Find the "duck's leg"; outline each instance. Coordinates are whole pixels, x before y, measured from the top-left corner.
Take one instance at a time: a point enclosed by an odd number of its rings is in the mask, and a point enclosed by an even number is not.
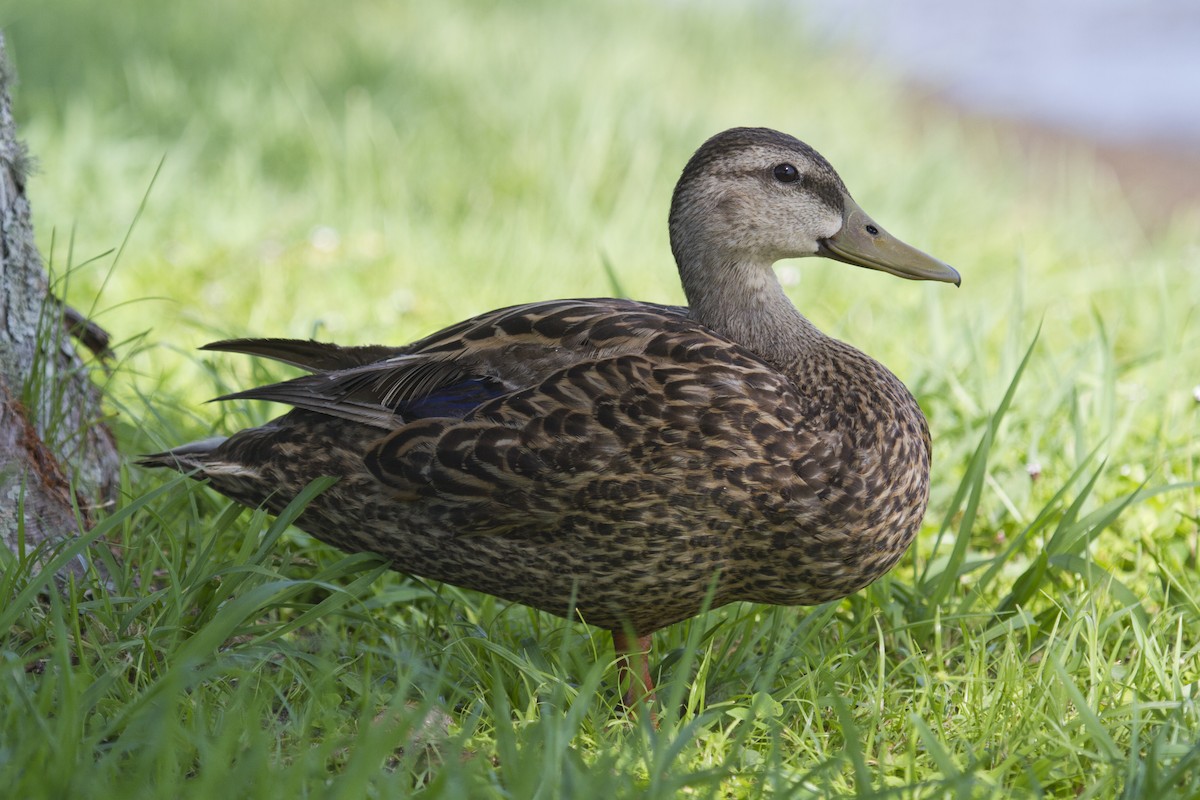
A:
[[[612,635],[618,670],[618,684],[622,692],[622,705],[631,712],[639,698],[650,705],[654,700],[654,686],[649,667],[649,655],[652,645],[652,635],[631,636],[623,630],[613,630]]]

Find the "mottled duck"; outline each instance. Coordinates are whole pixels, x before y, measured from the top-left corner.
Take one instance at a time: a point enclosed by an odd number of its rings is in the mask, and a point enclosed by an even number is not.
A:
[[[226,396],[279,402],[293,409],[262,426],[144,457],[143,464],[183,471],[242,504],[279,511],[316,477],[338,479],[306,507],[297,526],[337,548],[378,553],[399,571],[488,593],[611,630],[627,705],[653,688],[647,664],[651,633],[702,611],[737,601],[790,605],[821,603],[851,594],[889,571],[912,542],[927,506],[931,447],[927,423],[914,398],[890,371],[860,351],[822,333],[789,301],[771,267],[779,259],[817,255],[911,279],[959,283],[956,270],[894,238],[862,211],[830,164],[807,144],[771,129],[737,128],[712,136],[685,164],[669,212],[670,241],[688,304],[681,307],[607,298],[537,302],[486,312],[405,346],[346,347],[309,341],[239,338],[205,348],[271,358],[308,370],[307,376]]]

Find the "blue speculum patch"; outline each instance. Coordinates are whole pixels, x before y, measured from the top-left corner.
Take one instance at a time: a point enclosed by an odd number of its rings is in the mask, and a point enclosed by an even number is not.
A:
[[[436,417],[461,418],[480,405],[506,393],[505,387],[500,383],[488,378],[468,378],[452,384],[440,387],[431,394],[421,398],[404,403],[399,410],[402,416],[409,419]]]

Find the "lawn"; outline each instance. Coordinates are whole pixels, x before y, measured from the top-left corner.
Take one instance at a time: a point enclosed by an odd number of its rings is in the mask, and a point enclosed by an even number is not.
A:
[[[1200,797],[1200,400],[1200,256],[1197,208],[1143,226],[1103,167],[1067,145],[1035,145],[911,98],[877,69],[813,40],[783,3],[550,3],[269,0],[198,4],[17,0],[0,9],[18,75],[17,124],[40,165],[29,186],[40,244],[62,293],[114,334],[120,361],[102,379],[123,452],[130,456],[268,419],[278,408],[203,400],[288,371],[197,352],[201,343],[230,335],[313,336],[348,343],[401,343],[484,309],[530,300],[618,293],[656,302],[681,302],[664,223],[672,187],[686,158],[709,134],[734,125],[768,125],[797,135],[829,157],[864,208],[897,235],[959,268],[962,288],[911,283],[821,260],[782,264],[790,294],[814,323],[885,362],[918,395],[935,437],[931,509],[918,542],[891,575],[846,601],[808,609],[729,606],[657,634],[655,644],[663,707],[658,730],[619,712],[607,634],[482,595],[386,572],[372,557],[339,554],[263,513],[240,509],[201,486],[128,466],[122,506],[58,555],[63,561],[86,547],[111,575],[50,592],[23,560],[0,554],[0,794],[15,797],[618,797]]]

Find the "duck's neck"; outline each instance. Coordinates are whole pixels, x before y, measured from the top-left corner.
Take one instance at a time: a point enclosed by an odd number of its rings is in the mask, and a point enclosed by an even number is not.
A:
[[[770,263],[741,261],[714,254],[697,260],[680,262],[680,271],[691,317],[744,346],[781,369],[793,371],[826,337],[799,312],[784,292]]]

